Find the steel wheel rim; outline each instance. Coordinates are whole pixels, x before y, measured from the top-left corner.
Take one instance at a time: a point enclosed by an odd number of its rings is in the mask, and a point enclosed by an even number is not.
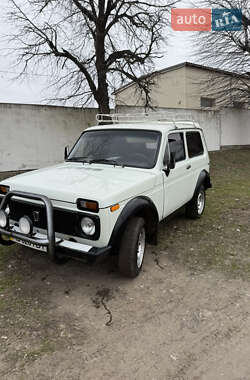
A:
[[[137,266],[139,269],[142,265],[143,260],[145,251],[146,240],[146,236],[145,229],[143,228],[140,233],[138,240],[137,247]]]
[[[197,203],[198,213],[200,216],[203,212],[205,204],[205,195],[204,191],[201,191],[198,196]]]

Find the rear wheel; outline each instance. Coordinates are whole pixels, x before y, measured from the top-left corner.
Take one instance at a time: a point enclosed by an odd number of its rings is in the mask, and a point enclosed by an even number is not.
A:
[[[205,189],[204,185],[201,185],[191,201],[186,205],[186,216],[193,219],[197,219],[201,217],[204,212],[206,203],[206,196]]]
[[[125,229],[124,233],[122,237],[119,251],[118,264],[119,270],[121,274],[127,277],[133,278],[137,277],[140,272],[142,268],[146,247],[146,235],[145,222],[143,218],[139,217],[133,217],[128,223]]]

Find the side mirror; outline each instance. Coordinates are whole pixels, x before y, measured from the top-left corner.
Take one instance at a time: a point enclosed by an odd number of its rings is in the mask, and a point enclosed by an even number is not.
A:
[[[168,178],[169,175],[170,173],[170,170],[174,169],[176,165],[175,158],[175,153],[173,152],[171,153],[170,154],[170,158],[165,157],[164,160],[164,166],[163,170]]]
[[[66,146],[64,152],[64,159],[66,160],[69,154],[69,146]]]

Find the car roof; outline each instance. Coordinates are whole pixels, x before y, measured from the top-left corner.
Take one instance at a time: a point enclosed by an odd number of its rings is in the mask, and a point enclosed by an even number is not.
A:
[[[143,130],[158,131],[163,133],[167,131],[178,130],[186,129],[195,130],[199,130],[200,128],[198,123],[196,123],[189,121],[179,121],[177,122],[161,122],[139,123],[122,123],[110,124],[100,125],[88,128],[86,130],[90,131],[91,130],[99,130],[122,129],[132,129]]]

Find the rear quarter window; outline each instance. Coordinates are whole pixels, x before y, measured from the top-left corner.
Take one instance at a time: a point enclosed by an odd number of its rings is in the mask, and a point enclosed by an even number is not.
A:
[[[187,132],[186,135],[187,145],[189,157],[192,158],[198,156],[203,155],[204,152],[204,148],[200,133],[198,132]]]

